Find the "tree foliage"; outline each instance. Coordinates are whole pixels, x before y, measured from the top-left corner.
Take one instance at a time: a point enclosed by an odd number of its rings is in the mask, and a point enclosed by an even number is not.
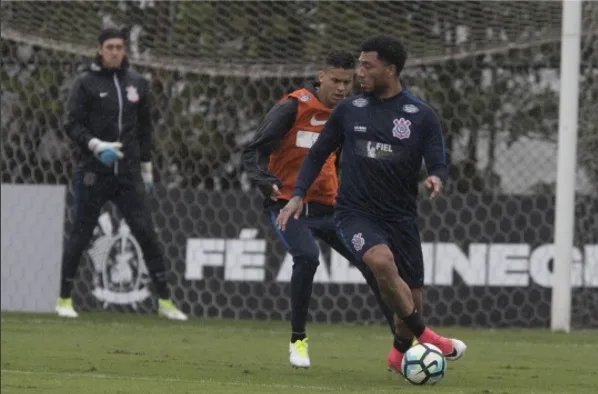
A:
[[[2,3],[3,27],[33,32],[58,42],[86,45],[92,54],[102,22],[128,26],[131,33],[131,55],[139,59],[153,59],[153,66],[135,67],[150,79],[156,139],[156,163],[163,181],[171,186],[216,187],[241,187],[242,180],[238,149],[248,139],[269,107],[285,92],[303,85],[305,78],[287,77],[283,71],[278,77],[212,76],[202,72],[201,64],[225,65],[230,64],[319,64],[326,52],[335,47],[357,52],[361,40],[368,35],[386,33],[402,37],[412,58],[403,76],[406,86],[431,103],[442,119],[450,155],[454,190],[461,192],[501,190],[495,164],[499,140],[512,144],[523,139],[555,140],[558,127],[558,93],[546,75],[558,71],[560,41],[544,39],[560,36],[560,4],[527,2],[316,2],[312,1],[236,2],[116,2],[87,3],[15,2]],[[89,61],[89,57],[37,46],[32,47],[2,39],[2,123],[3,181],[30,182],[66,182],[71,165],[60,123],[64,95],[77,67]],[[580,163],[598,186],[596,112],[582,108]],[[595,73],[589,72],[580,95],[583,103],[597,99]],[[193,72],[159,67],[164,58],[199,64]],[[597,58],[595,45],[590,45],[583,59]],[[479,163],[481,151],[486,158],[484,166]],[[462,141],[466,141],[460,155],[456,154]],[[490,54],[488,48],[503,48]],[[534,43],[518,48],[518,43]]]

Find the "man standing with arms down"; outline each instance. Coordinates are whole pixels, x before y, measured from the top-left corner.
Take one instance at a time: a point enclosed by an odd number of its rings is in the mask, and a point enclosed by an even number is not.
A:
[[[284,231],[303,210],[305,195],[320,172],[329,155],[342,144],[341,179],[335,215],[335,219],[339,235],[357,258],[369,267],[375,277],[384,300],[402,321],[388,359],[389,368],[401,371],[401,360],[415,337],[419,342],[435,344],[449,360],[457,360],[463,356],[466,346],[462,341],[443,337],[426,327],[421,316],[424,276],[421,243],[416,221],[417,207],[418,179],[423,157],[428,171],[425,187],[432,190],[431,199],[439,194],[448,175],[443,137],[438,117],[427,104],[401,88],[399,77],[408,55],[400,42],[390,37],[378,36],[362,42],[358,77],[365,94],[352,97],[339,104],[332,113],[318,139],[303,162],[290,200],[278,217],[277,225]]]
[[[243,151],[244,167],[250,177],[258,186],[265,198],[265,207],[273,225],[280,210],[289,201],[300,165],[324,126],[334,107],[349,94],[354,79],[355,57],[349,52],[333,51],[328,56],[323,70],[319,74],[318,83],[295,91],[284,97],[267,113],[254,138]],[[278,231],[279,237],[294,259],[291,281],[291,339],[289,347],[290,362],[293,367],[306,368],[310,366],[307,342],[306,325],[314,278],[319,262],[319,250],[315,237],[324,241],[359,268],[373,291],[393,331],[393,313],[383,303],[374,278],[371,271],[353,257],[336,234],[333,213],[338,184],[336,162],[336,154],[331,154],[323,164],[323,170],[306,196],[301,217],[291,223],[282,231]]]
[[[74,318],[79,315],[73,308],[71,296],[72,285],[83,251],[89,244],[103,205],[108,201],[114,202],[127,222],[140,246],[151,278],[156,287],[159,298],[159,314],[169,319],[187,320],[187,316],[177,309],[171,300],[166,278],[167,274],[162,253],[155,233],[145,193],[151,191],[153,181],[151,157],[152,148],[150,111],[148,101],[148,82],[128,67],[125,44],[125,34],[117,28],[109,28],[102,31],[99,37],[100,46],[96,60],[91,66],[76,78],[68,100],[65,125],[66,133],[77,146],[78,165],[73,179],[74,203],[73,227],[65,249],[62,264],[60,296],[57,301],[56,311],[59,316]]]

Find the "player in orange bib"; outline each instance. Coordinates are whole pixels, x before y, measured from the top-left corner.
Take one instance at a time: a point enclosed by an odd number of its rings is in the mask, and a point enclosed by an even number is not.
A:
[[[350,52],[334,51],[328,55],[324,69],[318,73],[318,81],[283,97],[265,116],[254,138],[243,150],[244,167],[250,178],[261,191],[265,198],[265,209],[279,237],[293,258],[293,268],[291,280],[291,339],[289,347],[290,362],[293,367],[306,368],[310,366],[306,332],[306,324],[314,277],[319,261],[319,250],[315,238],[321,239],[346,258],[361,271],[368,284],[373,291],[391,328],[394,333],[393,314],[382,301],[376,282],[370,270],[362,263],[354,258],[337,235],[333,215],[338,183],[336,161],[337,157],[335,153],[328,157],[319,176],[307,192],[303,211],[299,217],[290,220],[284,231],[279,231],[275,223],[277,215],[289,200],[301,165],[309,150],[318,137],[334,107],[350,94],[355,72],[355,59]]]

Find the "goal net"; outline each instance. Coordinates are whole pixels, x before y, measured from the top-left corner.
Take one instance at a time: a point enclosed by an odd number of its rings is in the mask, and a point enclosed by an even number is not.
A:
[[[420,198],[420,223],[426,267],[426,317],[431,324],[503,327],[507,326],[546,327],[550,319],[550,289],[554,279],[552,273],[562,2],[485,1],[453,2],[317,2],[313,1],[191,2],[174,1],[46,2],[3,1],[1,5],[2,271],[2,310],[44,310],[52,307],[57,291],[63,230],[68,231],[72,205],[70,183],[73,166],[69,144],[61,128],[65,98],[75,73],[95,56],[98,30],[107,25],[126,26],[130,34],[129,54],[133,67],[150,80],[155,139],[154,160],[158,185],[151,199],[156,229],[172,274],[170,281],[176,302],[187,312],[197,316],[286,319],[290,316],[289,285],[292,261],[279,243],[261,209],[261,198],[251,186],[241,166],[239,148],[251,138],[264,114],[282,95],[314,77],[329,49],[348,49],[358,54],[360,40],[375,34],[391,34],[401,39],[410,54],[402,79],[407,88],[430,103],[439,113],[445,133],[451,177],[444,196],[433,203]],[[574,327],[598,327],[598,13],[598,2],[583,2],[579,129],[576,188],[572,323]],[[156,304],[137,242],[115,208],[106,206],[79,270],[73,298],[78,309],[154,312]],[[322,245],[321,263],[317,273],[310,318],[318,322],[378,322],[382,320],[373,296],[358,273],[339,255]]]

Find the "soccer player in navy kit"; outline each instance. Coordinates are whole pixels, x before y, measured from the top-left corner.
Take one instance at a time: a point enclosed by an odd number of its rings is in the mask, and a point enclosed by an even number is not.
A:
[[[417,209],[418,179],[423,157],[429,175],[424,184],[431,192],[431,199],[439,194],[448,176],[442,132],[437,115],[427,104],[402,89],[399,78],[407,57],[405,50],[400,42],[388,36],[377,36],[362,42],[358,76],[364,94],[347,98],[335,108],[318,139],[303,162],[290,200],[278,216],[277,223],[281,229],[286,228],[287,221],[297,219],[303,207],[303,198],[320,171],[327,157],[342,144],[341,177],[335,214],[338,233],[356,257],[369,266],[377,281],[385,303],[399,316],[394,344],[388,356],[388,366],[399,372],[403,355],[417,338],[418,342],[435,344],[450,361],[462,358],[467,346],[460,340],[442,337],[424,325],[421,314],[424,277],[422,250],[416,219]]]
[[[333,51],[328,55],[324,68],[318,75],[318,82],[284,96],[265,116],[254,138],[243,150],[244,167],[250,177],[258,186],[265,198],[264,207],[273,221],[290,198],[301,165],[310,148],[323,128],[334,107],[349,94],[355,71],[355,58],[351,52]],[[395,329],[394,314],[382,301],[376,281],[371,272],[361,261],[357,261],[337,234],[333,214],[338,185],[336,154],[331,154],[314,184],[304,199],[304,211],[300,219],[292,222],[284,232],[277,233],[293,257],[293,264],[290,289],[291,295],[291,337],[289,349],[289,359],[294,368],[310,368],[306,328],[314,278],[319,262],[320,251],[315,238],[321,239],[356,266],[363,275],[380,305],[393,333]]]

